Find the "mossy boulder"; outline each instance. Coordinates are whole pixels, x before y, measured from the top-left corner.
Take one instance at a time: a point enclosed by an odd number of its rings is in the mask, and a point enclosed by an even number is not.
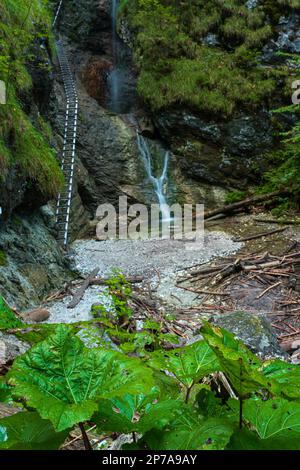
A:
[[[250,313],[242,311],[237,311],[231,313],[216,317],[212,321],[217,325],[233,333],[241,339],[253,352],[262,354],[265,357],[285,356],[285,354],[279,345],[276,337],[272,330],[269,322],[262,316],[254,315]]]

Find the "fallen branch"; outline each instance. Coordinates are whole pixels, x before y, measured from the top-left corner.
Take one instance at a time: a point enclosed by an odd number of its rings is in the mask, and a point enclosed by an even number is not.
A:
[[[295,220],[273,219],[266,219],[254,218],[254,221],[265,223],[275,224],[288,225],[298,225],[300,224],[300,220]]]
[[[266,293],[282,284],[282,282],[280,281],[272,285],[267,288],[260,294],[256,297],[257,300],[263,297]]]
[[[74,296],[72,300],[67,307],[68,308],[72,309],[76,307],[83,297],[86,290],[89,286],[90,285],[90,281],[95,278],[99,270],[99,268],[95,268],[84,281],[82,285],[74,295]]]
[[[90,279],[89,285],[105,285],[109,279],[107,278],[94,278]],[[141,283],[144,279],[144,277],[140,276],[137,276],[133,277],[128,277],[127,276],[126,281],[132,284],[137,283]]]
[[[258,234],[243,238],[235,239],[232,241],[237,242],[241,242],[253,240],[259,238],[266,236],[269,236],[287,230],[287,227],[283,227],[283,228],[278,229],[267,232],[260,233]]]
[[[262,202],[272,199],[278,195],[282,194],[282,191],[277,191],[268,194],[260,195],[240,201],[235,203],[226,205],[220,208],[204,212],[204,218],[207,219],[215,216],[221,214],[225,214],[227,215],[239,209],[248,207],[256,204]]]

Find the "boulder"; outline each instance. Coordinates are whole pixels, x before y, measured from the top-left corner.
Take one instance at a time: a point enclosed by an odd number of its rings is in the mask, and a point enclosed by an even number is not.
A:
[[[18,339],[13,335],[0,332],[0,365],[5,364],[14,360],[18,356],[25,353],[30,347],[30,345]]]
[[[212,322],[218,326],[223,328],[231,332],[244,342],[244,344],[252,350],[255,354],[260,354],[265,357],[285,357],[285,354],[279,345],[276,337],[271,328],[270,323],[262,316],[254,315],[250,313],[241,311],[238,311],[227,314],[223,314],[212,319]]]

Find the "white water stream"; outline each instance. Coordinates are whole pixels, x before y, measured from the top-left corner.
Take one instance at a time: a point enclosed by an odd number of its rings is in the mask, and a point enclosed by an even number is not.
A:
[[[168,166],[170,155],[169,151],[165,151],[163,165],[161,173],[158,177],[153,174],[153,165],[151,152],[148,144],[141,134],[137,133],[137,138],[138,146],[144,165],[147,175],[153,186],[156,194],[162,215],[162,221],[170,221],[170,212],[166,197],[166,189]]]

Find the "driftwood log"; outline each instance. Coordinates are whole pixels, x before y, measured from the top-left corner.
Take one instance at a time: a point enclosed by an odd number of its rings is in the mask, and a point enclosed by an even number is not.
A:
[[[90,281],[96,276],[99,271],[99,268],[95,268],[86,278],[81,286],[74,295],[73,299],[72,300],[67,307],[68,308],[72,309],[76,307],[83,297],[86,290],[89,286],[90,285]]]
[[[83,297],[86,290],[89,286],[94,285],[105,285],[105,283],[110,279],[106,278],[98,278],[94,277],[98,274],[99,268],[97,268],[91,272],[84,280],[82,284],[75,293],[72,300],[67,307],[67,308],[72,309],[76,307]],[[130,283],[138,283],[142,282],[144,278],[141,276],[137,276],[133,277],[127,277],[126,280]]]
[[[270,200],[277,196],[282,194],[282,191],[276,191],[271,193],[262,195],[255,196],[235,203],[226,205],[222,207],[216,209],[210,210],[204,212],[204,218],[207,219],[216,216],[220,214],[225,214],[227,215],[236,211],[240,209],[245,209],[256,204]]]

